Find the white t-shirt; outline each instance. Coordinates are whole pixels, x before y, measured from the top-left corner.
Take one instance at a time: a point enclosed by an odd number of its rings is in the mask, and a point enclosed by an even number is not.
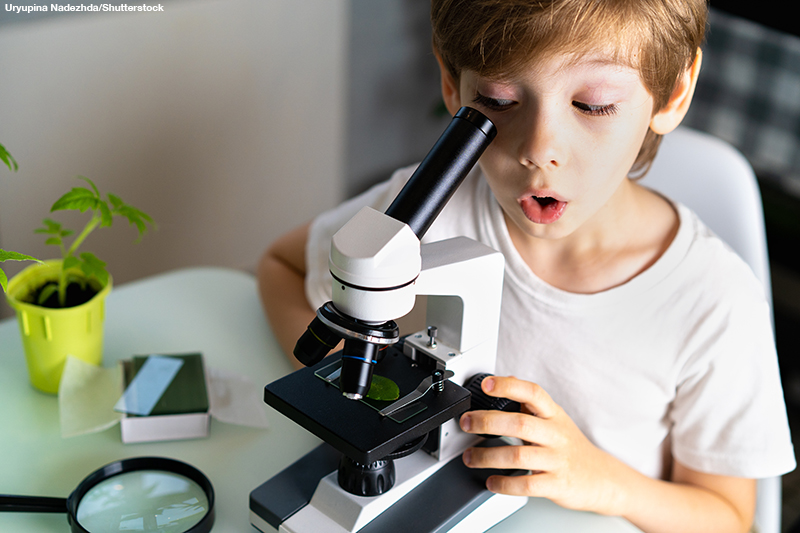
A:
[[[668,249],[650,268],[623,285],[595,294],[574,294],[552,287],[537,277],[524,262],[510,240],[500,207],[476,166],[422,239],[427,243],[462,234],[503,252],[506,261],[498,351],[497,375],[511,375],[540,384],[566,412],[593,443],[643,473],[656,478],[668,478],[671,456],[693,469],[716,474],[754,478],[772,477],[793,470],[795,462],[780,380],[769,309],[763,289],[747,265],[685,206],[676,205],[680,220],[679,231]],[[307,245],[306,297],[315,309],[331,297],[328,257],[331,236],[365,204],[384,212],[415,169],[410,167],[397,171],[390,180],[318,217],[312,224]]]

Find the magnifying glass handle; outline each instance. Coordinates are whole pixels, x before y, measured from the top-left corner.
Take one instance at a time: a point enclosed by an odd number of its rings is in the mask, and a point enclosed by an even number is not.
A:
[[[0,512],[34,512],[57,513],[67,513],[66,499],[62,498],[12,495],[0,495]]]

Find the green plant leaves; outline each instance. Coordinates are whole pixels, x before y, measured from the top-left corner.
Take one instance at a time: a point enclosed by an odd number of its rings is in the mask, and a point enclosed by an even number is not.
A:
[[[1,143],[0,146],[0,160],[4,162],[8,166],[11,171],[17,171],[19,167],[15,159],[11,155],[5,148]]]
[[[62,264],[62,268],[65,270],[70,270],[68,269],[79,267],[81,263],[80,259],[73,256],[65,258]]]
[[[98,209],[101,201],[91,190],[81,187],[75,187],[56,201],[51,208],[51,212],[62,210],[77,210],[81,212]]]
[[[104,285],[108,284],[109,274],[106,269],[106,263],[99,259],[93,254],[88,252],[80,253],[80,267],[84,274],[88,277],[94,276],[96,278]]]
[[[78,178],[83,180],[87,182],[92,188],[96,197],[99,199],[100,198],[100,194],[98,189],[92,180],[84,176],[78,176]]]
[[[62,268],[66,271],[78,268],[86,278],[94,277],[104,285],[108,282],[109,274],[106,269],[107,263],[99,259],[93,254],[89,252],[82,252],[79,257],[70,256],[63,260]]]
[[[0,263],[7,261],[32,261],[41,262],[40,260],[30,256],[16,252],[0,249]],[[16,161],[1,143],[0,146],[0,161],[6,164],[11,171],[17,171],[19,167]],[[3,292],[7,292],[8,280],[7,274],[0,268],[0,287],[2,287]]]
[[[37,305],[42,305],[54,294],[58,291],[58,285],[53,283],[49,283],[42,288],[37,299]]]
[[[101,220],[100,227],[111,227],[113,220],[113,215],[106,202],[100,202],[98,207],[100,212]]]
[[[35,229],[33,233],[51,235],[45,242],[46,245],[63,246],[63,238],[73,235],[74,231],[63,228],[61,224],[51,219],[43,219],[43,227]]]
[[[49,234],[54,235],[61,238],[69,236],[75,233],[73,230],[63,229],[62,224],[47,218],[43,220],[43,227],[38,229],[34,230],[34,233],[43,234]]]
[[[34,257],[16,252],[0,249],[0,263],[7,261],[35,261],[40,263],[43,262]],[[0,268],[0,285],[5,293],[7,290],[8,278],[4,271]]]
[[[126,204],[117,196],[113,194],[109,193],[108,196],[109,200],[114,208],[118,209]]]
[[[43,220],[43,227],[34,231],[51,236],[45,242],[49,245],[55,245],[60,247],[63,261],[62,272],[59,278],[59,300],[63,303],[67,282],[66,270],[79,268],[87,278],[94,277],[104,285],[108,283],[109,275],[105,263],[88,251],[78,254],[78,250],[88,236],[98,227],[111,227],[114,217],[121,216],[128,219],[130,225],[136,226],[139,234],[136,242],[139,242],[148,229],[148,225],[155,227],[153,220],[148,214],[126,203],[118,196],[109,193],[105,200],[93,181],[83,176],[77,177],[86,182],[90,187],[75,187],[58,199],[51,208],[51,212],[62,210],[76,210],[82,212],[91,211],[92,217],[67,248],[63,239],[74,234],[72,230],[66,229],[58,222],[47,218]]]
[[[56,201],[51,208],[51,212],[62,210],[76,210],[83,212],[90,210],[94,211],[100,222],[100,227],[111,227],[114,216],[121,216],[128,219],[130,225],[136,226],[139,233],[137,243],[147,231],[147,225],[155,226],[154,221],[148,214],[126,203],[119,196],[108,193],[107,200],[103,200],[97,187],[90,179],[83,176],[77,176],[90,184],[91,190],[84,187],[75,187]]]
[[[149,215],[138,209],[130,205],[126,204],[117,196],[112,194],[108,194],[109,200],[114,208],[115,213],[128,219],[130,225],[135,225],[139,233],[138,242],[147,231],[147,224],[154,225],[153,219]]]
[[[35,233],[56,234],[61,230],[62,226],[61,224],[46,217],[43,221],[43,227],[38,229],[34,230]]]
[[[0,248],[0,262],[9,261],[36,261],[41,263],[40,260],[31,256],[11,251],[7,251]]]

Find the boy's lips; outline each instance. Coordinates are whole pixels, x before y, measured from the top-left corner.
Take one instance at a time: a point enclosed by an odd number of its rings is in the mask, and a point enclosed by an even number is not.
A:
[[[568,203],[547,192],[543,191],[536,194],[522,198],[519,202],[524,213],[528,219],[537,224],[549,224],[557,221],[562,215]]]

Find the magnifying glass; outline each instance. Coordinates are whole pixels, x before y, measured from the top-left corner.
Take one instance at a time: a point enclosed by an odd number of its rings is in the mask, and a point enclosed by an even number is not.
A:
[[[97,470],[84,479],[66,499],[45,497],[0,495],[0,512],[37,512],[66,513],[72,533],[100,533],[110,531],[188,533],[209,533],[214,523],[214,493],[211,483],[205,475],[193,466],[173,459],[154,457],[136,457],[113,462]]]

